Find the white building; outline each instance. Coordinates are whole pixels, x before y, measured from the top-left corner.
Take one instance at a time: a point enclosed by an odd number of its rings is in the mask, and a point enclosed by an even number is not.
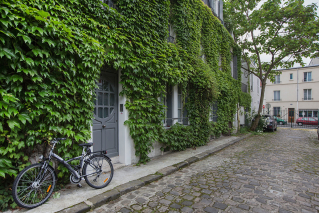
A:
[[[302,117],[318,117],[319,101],[319,96],[318,92],[319,84],[319,64],[314,66],[299,67],[287,69],[281,69],[282,74],[275,76],[275,82],[273,83],[267,80],[265,95],[265,103],[271,104],[271,110],[270,114],[282,117],[284,119],[289,121],[287,122],[295,122],[297,118]],[[287,119],[289,114],[289,120]]]

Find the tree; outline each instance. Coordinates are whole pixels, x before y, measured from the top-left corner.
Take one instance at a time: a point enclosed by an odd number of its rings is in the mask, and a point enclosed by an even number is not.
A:
[[[242,54],[243,64],[248,66],[241,66],[246,71],[255,75],[261,80],[262,84],[260,103],[257,117],[252,124],[251,130],[255,130],[258,124],[261,114],[266,82],[267,79],[274,81],[275,76],[281,73],[275,70],[280,67],[285,68],[293,67],[295,63],[299,63],[303,66],[305,65],[302,60],[302,57],[308,57],[318,55],[319,45],[318,43],[319,39],[319,23],[317,13],[317,5],[314,4],[303,6],[304,0],[290,0],[286,1],[276,0],[269,0],[265,1],[255,0],[228,0],[225,4],[225,17],[226,27],[233,32],[235,40],[242,49]],[[266,61],[262,58],[264,54],[271,55],[271,61]],[[251,66],[253,61],[257,66]]]

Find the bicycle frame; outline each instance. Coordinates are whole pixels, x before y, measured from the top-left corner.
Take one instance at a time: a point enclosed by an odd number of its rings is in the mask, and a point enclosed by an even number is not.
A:
[[[48,161],[51,161],[51,157],[55,158],[58,162],[62,164],[78,179],[85,177],[82,175],[81,175],[75,170],[72,167],[69,163],[70,162],[74,160],[80,160],[80,169],[82,170],[84,162],[85,161],[91,156],[96,153],[98,153],[102,154],[106,157],[111,161],[111,159],[103,153],[106,153],[106,151],[87,152],[85,152],[85,147],[83,147],[82,154],[82,155],[65,161],[63,158],[53,152],[54,148],[56,143],[53,143],[53,145],[50,151]],[[84,175],[86,176],[94,174],[99,172],[95,172],[87,175]],[[49,165],[46,161],[45,164]]]

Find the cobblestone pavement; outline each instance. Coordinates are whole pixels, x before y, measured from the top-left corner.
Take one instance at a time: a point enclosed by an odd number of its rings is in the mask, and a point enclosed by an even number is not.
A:
[[[193,164],[159,180],[122,196],[118,199],[93,210],[93,212],[141,212],[145,213],[158,212],[207,212],[211,213],[220,212],[278,212],[282,213],[293,212],[319,212],[319,142],[315,131],[285,129],[279,129],[274,133],[265,133],[253,136],[221,151],[214,155]]]

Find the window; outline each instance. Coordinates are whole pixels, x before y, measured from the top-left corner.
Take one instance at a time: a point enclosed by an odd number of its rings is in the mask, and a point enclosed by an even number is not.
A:
[[[175,41],[175,35],[174,30],[172,26],[173,25],[168,25],[168,29],[169,33],[168,36],[168,40],[166,40],[170,43],[174,43]]]
[[[112,0],[103,0],[103,3],[107,4],[109,7],[115,8],[115,5]]]
[[[304,89],[304,100],[312,100],[311,95],[311,89]]]
[[[280,84],[280,75],[276,75],[275,78],[275,80],[274,84]]]
[[[290,80],[294,79],[293,78],[293,74],[291,72],[290,74]]]
[[[299,113],[299,117],[318,117],[318,110],[300,110]]]
[[[250,83],[251,87],[251,91],[253,91],[253,79],[254,75],[252,73],[251,76],[251,85]]]
[[[177,99],[177,111],[178,113],[177,118],[177,122],[178,122],[184,125],[189,125],[188,121],[187,112],[185,105],[187,102],[188,98],[186,96],[183,104],[182,87],[180,86],[178,86]]]
[[[279,117],[280,117],[280,107],[273,107],[273,115]]]
[[[165,117],[163,121],[163,125],[166,127],[169,127],[173,125],[173,112],[172,108],[173,104],[172,87],[170,86],[168,86],[166,90],[166,97],[164,97],[164,95],[160,97],[160,101],[163,106],[163,109]]]
[[[220,70],[222,70],[221,63],[221,59],[222,61],[221,55],[219,55],[219,61],[218,65]]]
[[[164,117],[163,121],[162,121],[164,126],[167,126],[167,96],[166,98],[167,92],[165,95],[161,95],[160,100],[161,104],[163,105],[163,109]]]
[[[280,101],[280,91],[274,91],[274,101]]]
[[[312,81],[312,72],[304,72],[304,82]]]
[[[218,107],[218,102],[216,101],[215,100],[211,106],[210,119],[210,120],[214,122],[217,122],[218,117],[217,113]]]
[[[237,64],[237,56],[233,56],[233,60],[232,73],[233,78],[237,80],[238,79]]]
[[[183,110],[182,95],[182,91],[180,86],[178,86],[178,122],[182,122],[183,114],[182,115]]]

